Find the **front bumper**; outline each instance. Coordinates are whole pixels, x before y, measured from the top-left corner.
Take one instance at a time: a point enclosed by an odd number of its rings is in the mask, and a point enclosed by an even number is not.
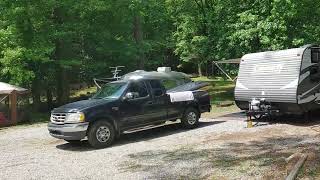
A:
[[[89,124],[90,123],[85,123],[67,124],[55,124],[51,122],[49,122],[48,125],[49,134],[54,137],[59,139],[72,140],[79,140],[83,139],[86,135],[86,132],[88,128]]]

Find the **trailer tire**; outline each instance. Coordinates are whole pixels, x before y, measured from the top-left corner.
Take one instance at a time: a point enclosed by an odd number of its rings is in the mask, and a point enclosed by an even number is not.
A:
[[[186,128],[190,129],[194,128],[198,126],[199,122],[200,113],[199,112],[196,108],[190,107],[191,108],[187,108],[183,115],[182,120],[181,118],[181,122],[184,128]]]
[[[88,141],[91,146],[95,148],[103,148],[108,147],[112,144],[114,140],[116,135],[114,126],[110,123],[106,121],[101,120],[93,123],[89,128],[88,134],[87,135],[88,137]]]

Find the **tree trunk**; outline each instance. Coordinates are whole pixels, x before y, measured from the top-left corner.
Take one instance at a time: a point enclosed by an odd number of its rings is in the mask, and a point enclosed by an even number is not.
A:
[[[50,111],[53,107],[53,99],[52,92],[50,88],[47,88],[46,92],[47,100],[47,106]]]
[[[31,88],[32,92],[33,108],[34,109],[37,111],[41,110],[40,109],[41,101],[40,96],[41,98],[41,92],[39,88],[40,88],[39,86],[38,79],[34,79],[33,83],[32,81],[32,86]]]
[[[145,61],[145,57],[142,47],[141,49],[143,39],[143,35],[142,28],[141,19],[140,15],[135,15],[133,21],[133,34],[138,50],[139,55],[138,59],[137,64],[140,69],[144,69]]]
[[[69,99],[69,91],[70,93],[69,84],[69,80],[67,70],[58,62],[62,59],[67,59],[68,57],[68,51],[71,47],[67,45],[67,44],[64,40],[59,37],[58,36],[56,40],[55,38],[55,51],[53,57],[53,58],[57,63],[58,64],[56,73],[57,83],[57,97],[58,105],[61,105],[67,103]],[[57,8],[55,10],[54,8],[53,18],[54,22],[57,26],[62,25],[64,21],[61,14],[62,14],[61,9]]]
[[[206,61],[205,68],[205,76],[209,77],[207,76],[209,76],[208,73],[208,61]]]
[[[198,68],[198,74],[199,76],[203,76],[201,67],[201,63],[198,62],[197,66]]]
[[[59,70],[57,72],[57,79],[58,77],[57,86],[57,97],[58,105],[62,105],[67,103],[69,101],[69,97],[70,91],[69,82],[67,76],[67,72],[65,68],[61,67],[59,67]]]

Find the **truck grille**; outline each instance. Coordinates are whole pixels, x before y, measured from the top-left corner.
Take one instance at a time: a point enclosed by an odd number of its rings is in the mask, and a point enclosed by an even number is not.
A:
[[[51,113],[51,118],[50,118],[52,123],[60,124],[64,124],[67,114],[65,113],[53,113],[52,115]]]

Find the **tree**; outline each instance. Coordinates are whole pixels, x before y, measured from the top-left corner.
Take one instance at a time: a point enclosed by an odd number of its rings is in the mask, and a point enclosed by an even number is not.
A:
[[[52,62],[48,56],[52,52],[53,48],[49,35],[51,31],[49,22],[45,20],[46,15],[50,13],[48,7],[50,5],[50,1],[25,1],[16,1],[14,2],[5,0],[0,2],[0,6],[2,7],[0,25],[2,34],[0,35],[2,40],[0,44],[0,63],[3,68],[1,72],[3,80],[16,84],[22,85],[31,88],[33,97],[33,101],[36,108],[39,107],[40,99],[40,93],[39,86],[47,75],[46,71],[48,66],[46,66]]]
[[[195,65],[193,70],[202,75],[203,64],[209,61],[241,57],[246,53],[295,47],[310,43],[320,43],[320,27],[317,21],[320,14],[320,3],[307,0],[247,0],[151,0],[147,1],[139,0],[108,1],[98,0],[61,1],[49,0],[19,0],[15,1],[7,0],[1,0],[0,5],[0,80],[23,86],[31,89],[35,107],[40,107],[41,100],[46,99],[50,108],[55,104],[63,104],[69,101],[70,85],[84,81],[90,83],[93,78],[111,76],[108,67],[118,65],[126,65],[127,72],[138,69],[152,70],[159,66],[171,66],[175,69],[179,63]],[[229,71],[236,71],[236,68],[229,66]]]
[[[174,0],[170,0],[172,1],[167,1],[167,5],[173,19],[175,19],[174,23],[176,27],[176,31],[173,32],[173,36],[176,42],[176,46],[175,53],[180,56],[181,59],[186,62],[192,62],[197,65],[198,73],[201,77],[202,75],[201,65],[206,62],[209,57],[210,51],[209,45],[208,22],[208,14],[214,9],[213,1],[209,0],[196,0],[192,1],[180,0],[178,1]]]

